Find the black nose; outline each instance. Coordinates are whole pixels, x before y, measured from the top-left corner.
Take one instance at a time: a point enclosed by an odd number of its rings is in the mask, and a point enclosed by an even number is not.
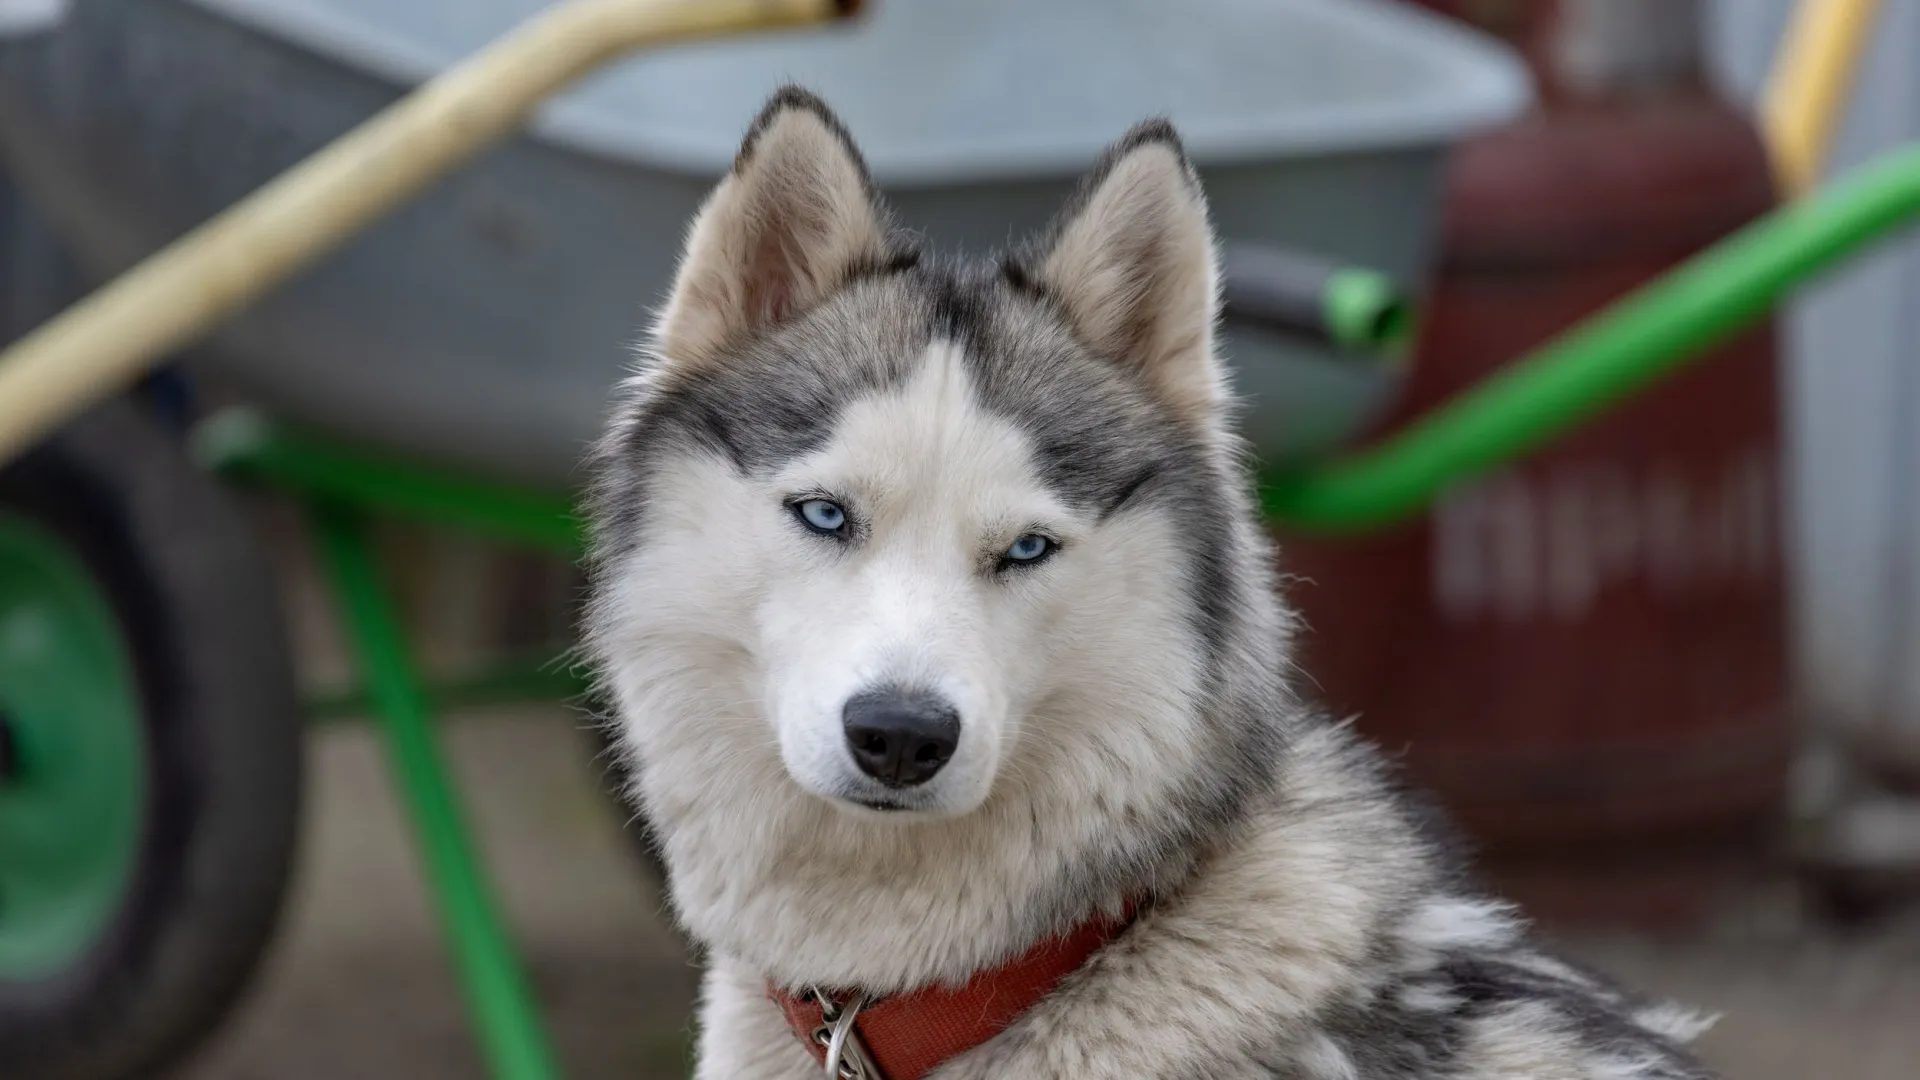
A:
[[[958,712],[944,700],[932,694],[888,688],[866,691],[848,700],[843,713],[845,734],[854,760],[865,774],[892,788],[919,785],[937,774],[953,755],[960,736]]]

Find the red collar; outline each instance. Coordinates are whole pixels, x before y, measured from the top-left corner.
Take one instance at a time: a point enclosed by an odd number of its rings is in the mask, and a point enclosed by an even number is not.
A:
[[[920,1080],[940,1064],[991,1039],[1050,992],[1061,981],[1126,928],[1132,918],[1132,905],[1120,919],[1095,919],[1064,936],[1044,942],[1001,967],[976,973],[962,988],[931,987],[865,1004],[857,1013],[854,1030],[886,1080]],[[769,997],[779,1005],[792,1031],[824,1066],[827,1048],[815,1034],[824,1029],[822,1005],[810,995],[794,995],[769,985]]]

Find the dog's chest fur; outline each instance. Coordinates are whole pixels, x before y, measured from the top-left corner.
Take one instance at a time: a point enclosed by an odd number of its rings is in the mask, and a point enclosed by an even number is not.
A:
[[[1682,1010],[1644,1003],[1531,945],[1511,910],[1463,889],[1385,786],[1374,753],[1334,726],[1316,725],[1296,739],[1283,780],[1173,895],[1149,907],[1124,934],[1002,1035],[937,1070],[938,1080],[1024,1077],[1099,1080],[1148,1077],[1291,1078],[1311,1080],[1695,1080],[1707,1075],[1676,1046],[1705,1025]],[[766,996],[765,966],[728,955],[714,964],[706,988],[705,1014],[731,1034],[726,1044],[709,1044],[701,1078],[811,1078],[820,1072]],[[874,952],[874,935],[851,928],[835,943],[852,953]],[[899,928],[901,947],[912,950],[915,929]],[[931,921],[918,933],[941,938]]]

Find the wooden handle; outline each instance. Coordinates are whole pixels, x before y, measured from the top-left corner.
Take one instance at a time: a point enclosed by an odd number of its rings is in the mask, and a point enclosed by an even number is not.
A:
[[[1764,91],[1761,110],[1763,129],[1779,182],[1787,195],[1796,199],[1816,187],[1870,32],[1876,23],[1881,0],[1799,0]]]
[[[195,339],[519,125],[547,98],[613,58],[643,47],[734,32],[819,23],[853,14],[859,4],[840,0],[567,0],[421,87],[32,332],[0,356],[0,464],[38,440],[74,413],[129,384],[158,359]]]

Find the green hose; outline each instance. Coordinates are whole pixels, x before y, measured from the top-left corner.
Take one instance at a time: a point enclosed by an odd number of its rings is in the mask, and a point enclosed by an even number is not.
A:
[[[1377,272],[1355,268],[1341,268],[1328,278],[1323,296],[1324,322],[1334,343],[1348,350],[1397,361],[1412,338],[1413,322],[1406,299],[1388,277]]]
[[[1885,239],[1920,213],[1920,147],[1913,146],[1859,170],[1822,194],[1788,205],[1719,243],[1421,419],[1386,443],[1346,458],[1262,477],[1262,505],[1272,521],[1301,532],[1350,533],[1387,526],[1416,513],[1451,486],[1541,446],[1755,323],[1789,291],[1873,241]]]

